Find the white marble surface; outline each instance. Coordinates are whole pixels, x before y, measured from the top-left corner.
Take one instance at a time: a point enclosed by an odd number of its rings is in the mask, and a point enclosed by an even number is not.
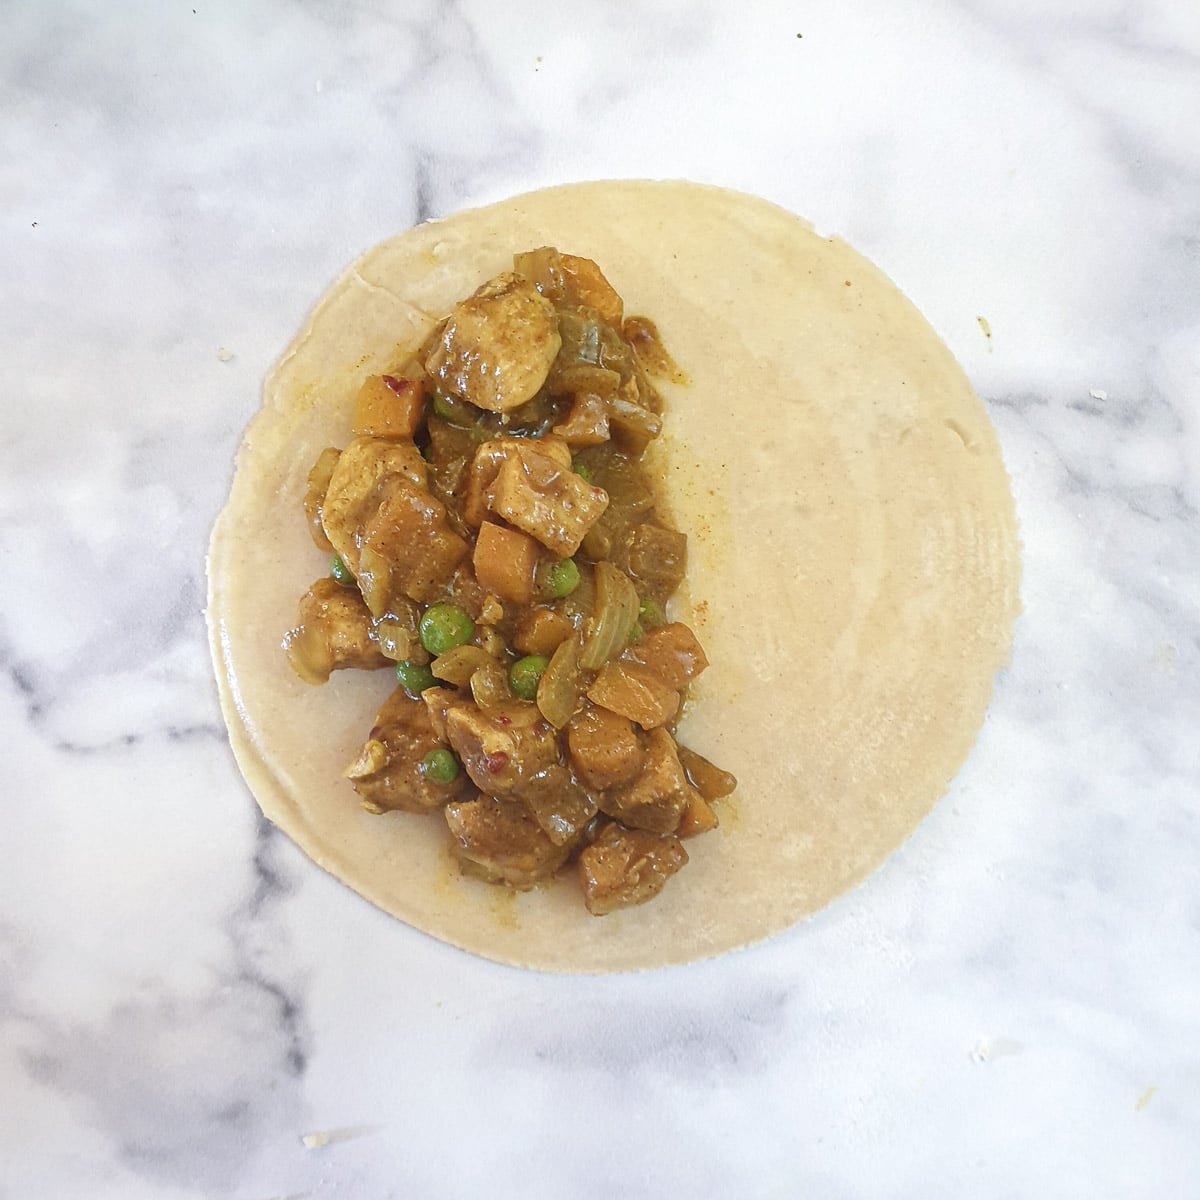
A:
[[[0,378],[4,826],[0,841],[0,1198],[537,1197],[1184,1196],[1200,1186],[1200,10],[1180,0],[990,0],[732,5],[641,0],[367,3],[66,3],[8,0],[0,43]],[[559,180],[642,175],[691,177],[758,192],[845,236],[899,281],[945,337],[990,406],[1013,478],[1026,549],[1025,614],[977,749],[935,814],[878,874],[809,923],[754,949],[688,969],[596,980],[523,974],[464,956],[388,920],[314,867],[258,818],[224,741],[201,616],[205,541],[264,375],[320,293],[355,254],[418,218]]]

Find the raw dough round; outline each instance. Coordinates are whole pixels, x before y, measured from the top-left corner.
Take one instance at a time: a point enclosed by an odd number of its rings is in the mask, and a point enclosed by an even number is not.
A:
[[[495,961],[548,970],[594,972],[653,967],[711,956],[782,930],[859,882],[906,838],[943,792],[972,746],[1009,647],[1018,601],[1019,555],[1013,504],[995,433],[962,371],[924,319],[883,274],[839,240],[819,236],[795,215],[748,195],[682,182],[620,181],[554,187],[416,227],[371,249],[338,281],[274,371],[239,454],[230,498],[212,533],[208,619],[221,696],[237,761],[263,811],[317,862],[381,908],[433,936]],[[654,902],[597,919],[587,914],[573,878],[519,895],[458,875],[438,816],[366,814],[343,775],[394,682],[390,672],[339,672],[321,688],[300,682],[279,646],[302,593],[328,566],[311,542],[301,507],[307,472],[323,447],[347,443],[352,399],[363,376],[394,368],[458,299],[511,265],[512,253],[544,245],[595,259],[634,313],[650,316],[691,383],[664,386],[668,430],[657,450],[672,514],[690,539],[690,618],[712,665],[693,688],[680,739],[738,775],[738,792],[719,806],[721,829],[687,843],[691,861]]]

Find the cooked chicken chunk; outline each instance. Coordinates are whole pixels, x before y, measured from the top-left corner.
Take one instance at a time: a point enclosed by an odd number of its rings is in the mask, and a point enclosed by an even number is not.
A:
[[[481,796],[470,800],[450,802],[444,811],[454,842],[453,849],[465,872],[492,882],[502,882],[519,889],[526,889],[553,875],[569,856],[571,843],[556,844],[540,827],[524,804],[491,796]]]
[[[659,894],[669,878],[688,862],[688,855],[677,837],[659,835],[640,830],[628,829],[610,822],[592,843],[581,852],[578,862],[578,872],[586,906],[592,915],[604,915],[619,908],[640,904]]]
[[[625,785],[607,790],[598,796],[600,808],[626,825],[659,833],[673,832],[678,828],[681,817],[697,793],[688,780],[677,754],[674,740],[665,729],[653,729],[646,737],[645,760],[642,772]]]
[[[602,444],[609,439],[608,408],[604,398],[594,393],[581,392],[574,395],[568,416],[553,427],[553,432],[573,446],[586,446]]]
[[[548,455],[532,447],[523,447],[517,452],[506,456],[486,494],[487,507],[512,525],[528,534],[560,557],[569,557],[577,551],[585,536],[607,508],[610,499],[604,490],[589,483],[568,467],[564,467]]]
[[[528,779],[521,789],[521,798],[539,825],[556,844],[573,843],[598,811],[596,801],[583,785],[574,777],[568,767],[555,763]]]
[[[588,705],[573,718],[567,728],[567,740],[571,762],[582,780],[592,788],[603,789],[627,783],[642,769],[645,755],[631,723],[628,719],[606,709]]]
[[[393,479],[373,516],[366,521],[361,530],[358,569],[359,584],[370,608],[384,610],[396,599],[403,597],[422,602],[432,601],[444,591],[446,578],[469,553],[469,544],[450,527],[445,506],[429,492],[405,480]]]
[[[465,770],[480,790],[491,795],[520,799],[524,787],[537,774],[558,761],[558,750],[555,732],[533,703],[514,701],[509,704],[484,710],[469,702],[449,709],[445,716],[447,736],[463,763]]]
[[[438,738],[445,741],[449,741],[446,729],[446,719],[450,709],[462,703],[461,694],[453,688],[441,687],[433,687],[424,690],[421,694],[421,700],[426,706],[434,732]]]
[[[556,308],[524,277],[508,271],[483,285],[474,295],[456,305],[425,365],[428,374],[444,388],[484,410],[506,412],[530,400],[543,385],[561,346]]]
[[[445,747],[445,742],[436,733],[427,708],[422,700],[409,697],[402,688],[397,688],[380,709],[369,737],[358,757],[345,772],[366,808],[375,812],[394,810],[417,812],[429,811],[460,797],[470,783],[462,773],[450,783],[440,783],[427,778],[420,765],[426,753]]]
[[[415,487],[424,488],[427,481],[427,468],[417,448],[410,442],[400,442],[360,436],[350,442],[341,453],[333,467],[321,506],[322,523],[329,541],[352,572],[358,575],[358,542],[362,527],[376,512],[388,485],[394,479],[406,480]]]
[[[375,615],[382,615],[393,601],[403,598],[426,601],[441,585],[441,581],[469,553],[467,543],[449,526],[446,507],[427,491],[427,466],[413,443],[360,437],[351,442],[336,461],[321,507],[323,526],[329,541],[355,577],[368,606]]]
[[[686,574],[687,554],[687,535],[660,525],[653,521],[647,521],[635,527],[629,536],[627,555],[629,572],[639,587],[639,592],[663,605],[674,594]]]
[[[475,449],[467,477],[463,507],[463,514],[468,526],[477,527],[487,518],[488,510],[487,492],[508,457],[517,456],[532,449],[550,458],[561,467],[570,470],[572,463],[571,451],[567,442],[557,436],[548,436],[538,439],[535,447],[527,438],[503,436],[487,440]]]
[[[299,608],[300,624],[285,635],[284,645],[293,669],[305,682],[319,684],[327,681],[331,671],[348,668],[373,669],[391,665],[372,636],[372,616],[356,589],[341,586],[329,576],[315,582],[300,600]]]

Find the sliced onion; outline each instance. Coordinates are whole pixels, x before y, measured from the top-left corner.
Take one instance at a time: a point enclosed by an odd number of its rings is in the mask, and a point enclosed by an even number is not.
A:
[[[586,681],[581,673],[580,658],[582,641],[579,634],[566,639],[557,647],[540,679],[536,697],[537,706],[543,717],[557,729],[565,726],[581,705]]]
[[[482,709],[498,707],[513,700],[513,695],[508,683],[507,673],[500,663],[490,658],[470,675],[470,689],[475,703]]]
[[[553,300],[562,301],[567,293],[563,268],[559,253],[554,247],[542,247],[537,249],[513,255],[513,270],[531,281],[540,293]]]
[[[387,613],[373,622],[373,636],[384,656],[394,661],[414,660],[422,663],[428,661],[428,654],[421,643],[412,617],[405,619],[393,613]]]
[[[595,612],[585,626],[586,634],[579,664],[586,669],[597,670],[624,649],[639,612],[639,597],[633,584],[625,574],[608,562],[599,562],[595,570]]]
[[[478,670],[495,661],[483,648],[473,645],[462,645],[445,652],[434,659],[430,668],[436,678],[457,687],[466,686]]]
[[[358,567],[356,577],[362,596],[373,616],[380,617],[388,610],[391,590],[391,570],[389,562],[385,557],[364,543],[360,548]]]
[[[615,371],[586,363],[568,365],[556,374],[554,380],[554,388],[556,392],[567,393],[592,393],[605,398],[614,398],[621,384],[620,375]]]
[[[307,477],[307,487],[304,504],[309,523],[310,534],[318,548],[327,553],[331,553],[334,549],[325,532],[322,522],[322,511],[326,493],[341,452],[332,446],[323,450]]]

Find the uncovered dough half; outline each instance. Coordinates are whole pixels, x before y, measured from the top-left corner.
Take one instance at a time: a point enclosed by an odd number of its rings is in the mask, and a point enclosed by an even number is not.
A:
[[[266,382],[263,408],[249,427],[210,547],[208,620],[221,697],[237,761],[263,811],[317,862],[385,911],[442,940],[497,961],[541,969],[593,972],[650,967],[711,956],[782,930],[859,882],[909,835],[947,786],[972,746],[1009,647],[1018,600],[1019,559],[1013,504],[995,433],[962,371],[922,317],[883,274],[839,240],[822,237],[789,212],[747,195],[677,181],[584,183],[543,190],[416,227],[369,250],[332,289]],[[653,902],[597,919],[584,910],[573,878],[521,895],[458,875],[440,817],[363,812],[342,774],[395,682],[391,672],[340,671],[322,688],[300,682],[279,645],[301,594],[328,566],[309,538],[301,505],[307,472],[322,448],[348,442],[351,401],[363,376],[393,369],[455,301],[511,265],[512,253],[544,244],[597,260],[632,313],[650,315],[691,384],[663,385],[668,429],[658,452],[671,512],[690,540],[690,615],[712,666],[694,686],[681,740],[738,775],[738,792],[719,806],[720,830],[687,843],[692,862]]]

